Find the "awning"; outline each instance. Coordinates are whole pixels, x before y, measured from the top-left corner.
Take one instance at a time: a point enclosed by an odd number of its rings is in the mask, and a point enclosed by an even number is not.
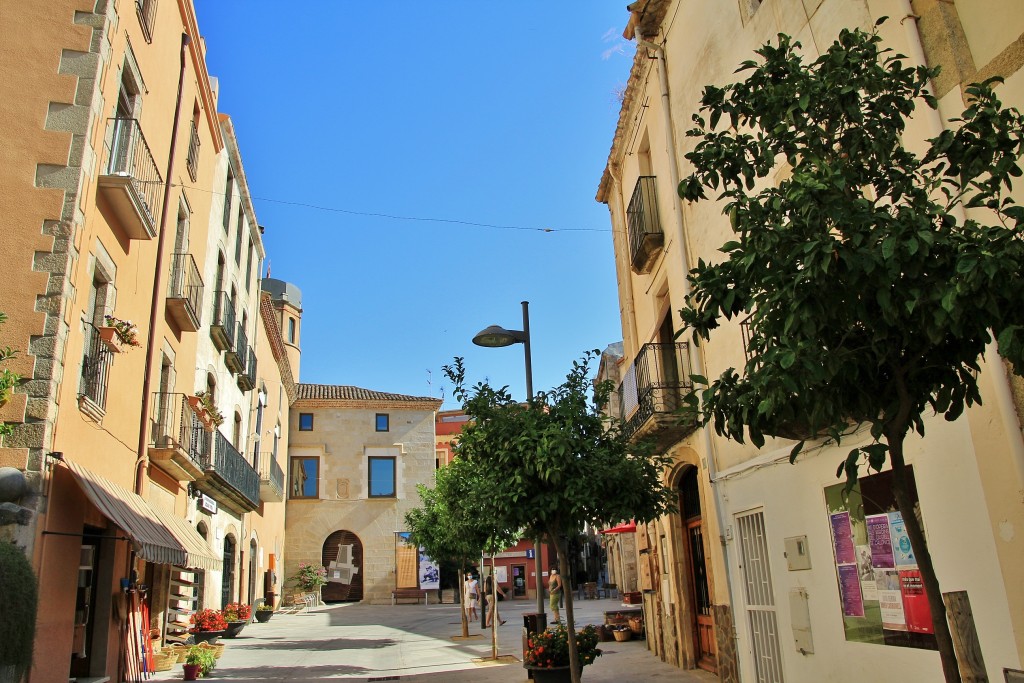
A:
[[[216,554],[205,539],[185,520],[178,516],[153,509],[184,548],[186,555],[186,561],[178,566],[192,569],[213,570],[218,571],[222,569],[223,562]]]
[[[153,563],[184,566],[187,561],[186,550],[150,505],[140,496],[66,459],[65,463],[88,498],[106,518],[122,529],[131,538],[134,549],[140,558]]]
[[[628,533],[636,531],[636,524],[633,520],[628,523],[624,523],[601,531],[600,533],[605,534]]]

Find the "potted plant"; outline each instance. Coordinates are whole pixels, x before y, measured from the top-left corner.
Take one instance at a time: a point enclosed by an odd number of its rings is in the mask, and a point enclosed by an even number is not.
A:
[[[240,603],[228,603],[221,613],[227,623],[227,628],[223,637],[232,638],[236,637],[250,620],[252,613],[251,606]]]
[[[265,623],[270,620],[275,610],[271,604],[261,603],[256,607],[255,618],[260,623]]]
[[[528,639],[524,660],[524,667],[531,671],[535,683],[564,683],[572,680],[569,666],[568,631],[563,623],[557,623],[543,632],[531,635]],[[599,636],[595,625],[589,625],[575,633],[581,667],[591,664],[602,652],[597,646]]]
[[[193,614],[190,618],[190,623],[194,625],[194,629],[190,631],[196,643],[203,642],[209,642],[214,643],[227,630],[227,623],[220,611],[212,609],[204,609]]]
[[[196,392],[194,396],[188,397],[189,404],[193,411],[204,424],[210,430],[221,425],[224,420],[223,414],[219,410],[216,405],[210,392],[201,390]]]
[[[322,586],[326,584],[327,570],[320,564],[301,562],[297,572],[291,578],[295,585],[299,586],[301,590],[307,593],[316,593],[319,602],[319,593]]]
[[[216,667],[216,659],[212,650],[198,646],[192,646],[189,650],[183,666],[184,676],[184,680],[197,680],[199,675],[206,676]]]
[[[126,347],[139,347],[140,343],[137,337],[138,329],[136,325],[129,320],[123,320],[111,315],[104,315],[106,325],[97,328],[102,342],[114,353],[120,353]]]

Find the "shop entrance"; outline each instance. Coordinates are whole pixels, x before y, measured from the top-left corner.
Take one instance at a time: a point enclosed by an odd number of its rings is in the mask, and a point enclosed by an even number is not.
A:
[[[526,597],[526,569],[525,565],[512,565],[513,597]]]

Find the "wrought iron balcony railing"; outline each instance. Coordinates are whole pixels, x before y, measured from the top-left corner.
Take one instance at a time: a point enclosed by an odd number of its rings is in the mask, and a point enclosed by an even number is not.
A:
[[[203,295],[203,284],[198,268],[192,255],[187,253],[176,253],[172,255],[167,296],[167,304],[172,316],[181,330],[194,331],[198,330],[201,322],[201,310]]]
[[[233,304],[228,293],[223,291],[214,291],[214,309],[210,332],[213,341],[218,350],[227,350],[233,348],[235,342],[236,320]]]
[[[86,399],[101,412],[105,411],[106,407],[107,388],[110,368],[113,360],[113,354],[101,338],[98,328],[91,324],[85,323],[85,344],[83,356],[80,397]]]
[[[247,347],[247,352],[246,361],[243,370],[238,374],[237,381],[238,387],[243,391],[249,391],[256,387],[256,378],[257,360],[256,355],[252,347]]]
[[[202,482],[202,488],[207,489],[222,504],[238,512],[255,510],[260,504],[260,477],[254,468],[219,430],[215,430],[213,436],[213,452],[204,463],[205,476]]]
[[[157,0],[136,0],[136,9],[145,39],[148,43],[152,41],[152,32],[154,23]]]
[[[150,445],[150,457],[160,468],[180,481],[192,481],[202,476],[210,447],[211,435],[197,417],[186,396],[180,393],[156,392],[153,398],[153,412],[151,420]]]
[[[281,502],[284,498],[284,476],[282,468],[277,461],[273,452],[260,452],[258,456],[259,460],[259,472],[262,498],[266,502]]]
[[[642,176],[638,179],[627,209],[627,227],[630,249],[631,266],[635,272],[642,273],[649,272],[657,256],[663,248],[664,238],[658,207],[655,176]]]
[[[695,425],[692,420],[685,420],[677,413],[682,406],[684,397],[692,391],[688,353],[688,344],[684,342],[650,343],[643,345],[633,362],[624,375],[618,391],[619,395],[620,417],[625,433],[631,438],[652,439],[658,449],[665,449],[693,431]]]
[[[248,342],[244,327],[241,322],[238,322],[236,332],[234,338],[234,344],[232,348],[229,348],[225,354],[225,364],[231,372],[238,374],[244,373],[248,347]]]
[[[155,161],[137,120],[130,118],[114,118],[109,120],[108,134],[110,149],[106,167],[98,180],[98,187],[109,203],[120,225],[130,239],[152,239],[156,234],[156,218],[159,214],[162,195],[162,180]]]

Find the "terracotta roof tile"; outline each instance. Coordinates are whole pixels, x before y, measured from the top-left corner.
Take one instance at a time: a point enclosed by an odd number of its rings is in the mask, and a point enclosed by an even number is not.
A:
[[[298,391],[298,399],[329,400],[382,401],[440,403],[439,399],[432,397],[419,397],[371,390],[349,385],[331,385],[301,383],[297,385]]]

